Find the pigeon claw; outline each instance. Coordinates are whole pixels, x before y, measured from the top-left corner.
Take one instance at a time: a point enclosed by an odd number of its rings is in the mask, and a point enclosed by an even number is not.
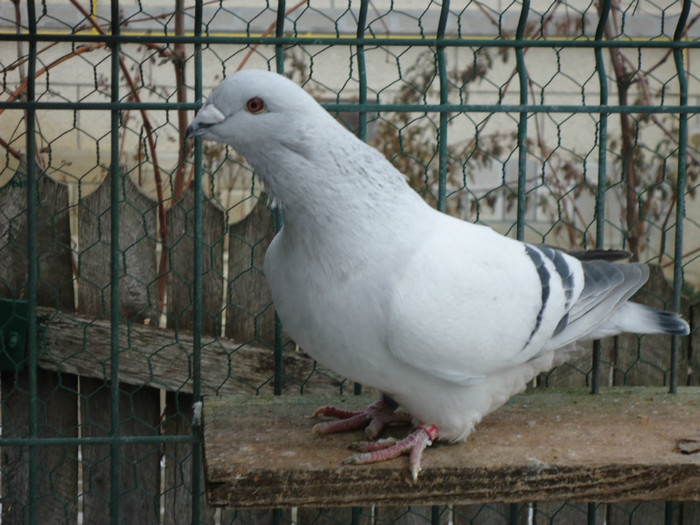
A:
[[[382,439],[374,441],[357,441],[350,444],[349,449],[360,452],[370,452],[387,448],[392,446],[396,444],[397,440],[393,438],[389,437],[389,438]]]
[[[336,415],[338,410],[334,407],[322,407],[314,413],[314,417],[320,414],[325,415],[329,415],[332,417],[343,417],[334,421],[328,421],[315,424],[312,430],[313,435],[327,434],[354,430],[368,426],[371,421],[370,417],[363,412],[358,412],[352,413],[348,411],[341,411],[348,414],[343,416]]]
[[[315,411],[312,417],[316,418],[320,416],[325,416],[332,417],[340,419],[346,419],[350,418],[359,414],[363,414],[363,411],[352,411],[332,406],[322,406]]]
[[[353,454],[343,461],[347,464],[364,464],[378,462],[398,457],[403,454],[409,454],[409,467],[413,481],[416,481],[421,468],[422,451],[432,444],[439,434],[436,426],[432,425],[421,424],[405,438],[398,441],[388,439],[371,442],[354,443],[353,449],[363,451],[357,454]]]
[[[404,412],[396,412],[396,407],[389,404],[381,399],[362,411],[352,411],[330,406],[321,407],[314,413],[312,417],[325,416],[339,418],[335,421],[326,421],[316,424],[312,431],[314,435],[342,432],[365,428],[365,434],[368,439],[375,439],[387,424],[411,424],[411,415]]]

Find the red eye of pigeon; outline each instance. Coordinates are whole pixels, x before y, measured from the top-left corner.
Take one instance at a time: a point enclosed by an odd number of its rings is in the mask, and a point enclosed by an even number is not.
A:
[[[247,101],[246,106],[247,109],[250,113],[255,114],[262,112],[265,106],[263,100],[258,97],[253,97]]]

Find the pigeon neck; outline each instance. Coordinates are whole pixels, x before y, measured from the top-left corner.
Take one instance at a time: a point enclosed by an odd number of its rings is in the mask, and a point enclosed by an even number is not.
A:
[[[326,141],[306,140],[302,142],[290,142],[265,154],[264,162],[257,163],[256,171],[264,181],[266,189],[282,212],[286,222],[298,222],[302,224],[344,222],[350,222],[359,227],[364,223],[381,220],[384,215],[396,216],[396,207],[404,206],[415,198],[420,200],[409,187],[404,178],[381,154],[343,129],[340,138],[331,133]]]
[[[397,230],[408,224],[418,216],[425,204],[416,193],[412,191],[400,173],[379,153],[358,141],[354,146],[350,155],[327,149],[310,161],[302,163],[294,163],[294,168],[290,170],[290,164],[278,165],[279,172],[263,175],[267,189],[281,210],[288,236],[311,250],[328,250],[336,253],[355,252],[360,248],[366,250],[368,239],[375,239],[379,245],[386,242],[386,238],[395,236]]]

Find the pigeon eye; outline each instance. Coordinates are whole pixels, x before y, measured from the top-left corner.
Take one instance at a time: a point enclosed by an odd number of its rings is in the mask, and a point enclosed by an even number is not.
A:
[[[263,100],[258,97],[253,97],[247,101],[246,106],[247,109],[250,113],[255,114],[262,112],[265,106]]]

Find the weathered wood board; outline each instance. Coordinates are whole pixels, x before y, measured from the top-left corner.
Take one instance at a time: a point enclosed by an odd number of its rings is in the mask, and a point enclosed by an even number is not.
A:
[[[185,330],[174,331],[133,323],[122,323],[119,330],[120,359],[119,364],[119,378],[121,382],[136,386],[145,385],[180,393],[192,393],[192,333]],[[38,358],[38,364],[43,369],[75,374],[104,381],[110,379],[111,348],[110,343],[111,325],[108,319],[96,319],[76,314],[66,314],[47,308],[38,308],[38,319],[42,334],[42,350]],[[272,393],[271,379],[275,359],[272,350],[234,342],[229,339],[204,335],[202,339],[202,390],[205,395],[218,393],[226,395],[253,394],[264,386]],[[285,350],[283,356],[286,383],[284,393],[298,392],[302,384],[305,392],[329,394],[342,392],[343,378],[324,370],[324,374],[312,374],[317,367],[312,359],[301,352]]]
[[[374,465],[343,465],[349,443],[363,438],[362,432],[314,437],[311,431],[316,420],[309,417],[317,407],[329,403],[358,409],[373,401],[373,397],[311,396],[204,398],[203,423],[206,485],[209,503],[216,506],[260,507],[380,505],[552,501],[700,500],[700,452],[684,453],[679,449],[679,441],[700,439],[700,388],[688,387],[673,396],[661,388],[611,388],[594,397],[583,390],[541,390],[514,397],[506,406],[485,418],[465,444],[437,444],[423,452],[423,468],[416,483],[411,481],[406,456]],[[393,427],[384,433],[401,437],[409,429]]]

